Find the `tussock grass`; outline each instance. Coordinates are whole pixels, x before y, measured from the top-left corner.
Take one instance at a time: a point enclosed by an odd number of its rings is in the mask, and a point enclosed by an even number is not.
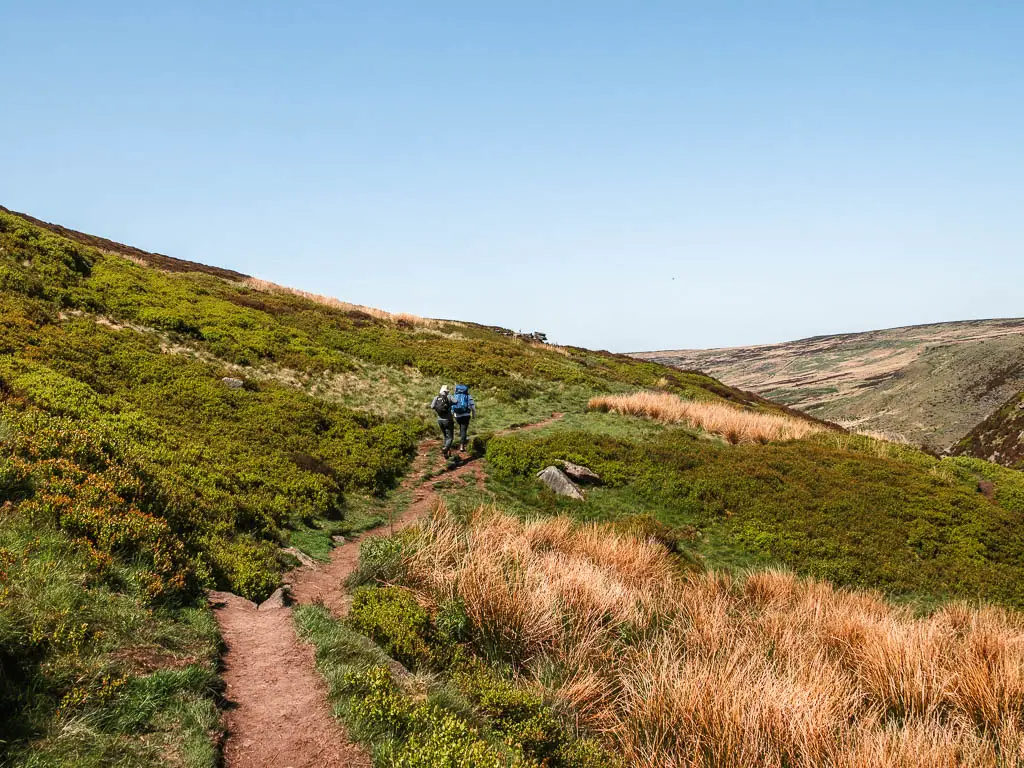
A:
[[[781,570],[765,570],[738,577],[711,572],[685,574],[660,544],[597,525],[578,525],[560,517],[527,522],[482,508],[464,525],[442,507],[422,526],[409,573],[410,583],[428,602],[462,601],[479,648],[501,655],[574,715],[581,726],[605,734],[631,765],[745,767],[1015,766],[1024,764],[1024,617],[1000,608],[951,603],[924,618],[886,602],[878,592],[844,590]]]
[[[605,395],[593,397],[587,406],[592,410],[638,416],[668,423],[681,423],[723,436],[731,443],[766,443],[772,441],[802,438],[826,430],[822,425],[783,414],[770,414],[744,410],[722,403],[685,400],[672,393],[645,391],[619,395]]]
[[[452,325],[457,323],[426,318],[408,313],[393,313],[377,308],[345,302],[334,298],[290,287],[253,277],[249,277],[241,282],[247,287],[264,292],[291,294],[322,305],[348,312],[359,312],[379,320],[422,327],[435,328],[444,325]]]

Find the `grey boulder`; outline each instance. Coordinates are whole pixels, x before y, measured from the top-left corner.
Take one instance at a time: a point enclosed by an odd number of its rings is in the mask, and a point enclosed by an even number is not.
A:
[[[600,476],[587,467],[563,460],[559,462],[565,474],[575,482],[585,484],[589,483],[594,484],[599,484],[601,480]]]
[[[549,466],[537,474],[538,479],[546,485],[551,490],[558,495],[580,500],[584,500],[584,495],[580,488],[574,483],[562,469],[556,466]]]
[[[231,389],[240,389],[244,386],[244,382],[242,379],[230,377],[225,377],[221,379],[221,380],[224,385]]]

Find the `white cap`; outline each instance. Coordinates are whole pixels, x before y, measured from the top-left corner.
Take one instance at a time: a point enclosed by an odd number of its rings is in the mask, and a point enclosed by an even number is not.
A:
[[[439,393],[444,395],[448,394],[449,390],[449,388],[447,384],[441,386]]]

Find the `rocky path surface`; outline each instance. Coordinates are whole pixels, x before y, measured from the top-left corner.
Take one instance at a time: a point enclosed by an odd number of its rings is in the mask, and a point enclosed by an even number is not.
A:
[[[373,762],[367,752],[351,741],[331,712],[325,684],[315,668],[313,649],[297,639],[291,610],[279,594],[259,606],[234,594],[212,591],[210,598],[226,648],[222,663],[227,703],[224,765],[229,768],[369,768]],[[298,568],[290,573],[290,598],[301,605],[320,601],[339,618],[347,613],[350,600],[343,583],[357,565],[361,539],[389,534],[406,527],[433,508],[440,495],[435,483],[421,479],[428,469],[435,473],[444,467],[436,439],[422,442],[403,487],[413,493],[411,502],[397,518],[333,549],[330,562]],[[485,477],[479,460],[468,459],[443,474],[444,481],[474,482],[482,488]],[[562,417],[555,413],[548,420],[504,431],[537,429]]]

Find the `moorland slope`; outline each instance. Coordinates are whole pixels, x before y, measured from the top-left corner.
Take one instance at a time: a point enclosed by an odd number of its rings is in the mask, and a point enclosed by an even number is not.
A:
[[[222,734],[219,630],[205,598],[211,588],[260,601],[301,558],[328,559],[335,540],[396,517],[410,501],[402,485],[433,426],[426,404],[441,383],[470,382],[480,407],[472,453],[480,481],[460,483],[457,473],[423,474],[443,503],[430,524],[367,540],[354,579],[351,617],[310,604],[295,611],[298,631],[317,648],[317,662],[340,713],[379,765],[512,765],[578,768],[619,763],[701,765],[884,765],[857,755],[910,755],[923,739],[945,756],[969,749],[1008,766],[1018,730],[990,728],[992,716],[1023,727],[1024,689],[1002,671],[1022,643],[1014,609],[1024,604],[1024,481],[1019,473],[974,458],[937,458],[912,448],[843,432],[706,376],[624,356],[545,344],[488,326],[389,314],[179,262],[0,211],[0,763],[38,766],[217,765]],[[663,666],[668,678],[640,672],[706,618],[758,658],[735,682],[769,681],[778,694],[771,712],[751,700],[686,705],[686,692],[717,687],[690,668]],[[836,681],[876,674],[863,690],[869,704],[820,720],[813,745],[789,734],[758,741],[750,723],[796,722],[812,657],[833,663]],[[814,625],[823,640],[774,655],[764,650],[790,638],[765,634],[767,620],[780,628],[806,595],[840,590],[835,617],[852,601],[863,608],[863,631],[847,650],[826,643],[833,627]],[[946,666],[887,665],[927,635],[969,660],[982,653],[999,700],[963,691]],[[536,481],[537,471],[564,460],[587,465],[603,480],[578,500],[557,496]],[[595,704],[635,683],[638,703],[664,701],[662,711],[605,712]],[[931,624],[912,617],[958,597],[1001,604],[984,614],[958,603]],[[766,566],[833,583],[748,579],[736,571]],[[601,660],[627,652],[635,675],[617,678]],[[662,738],[684,721],[701,726],[685,744]],[[606,595],[620,594],[625,602],[609,613]],[[507,429],[531,421],[545,426],[528,432]],[[653,684],[660,699],[639,695]],[[395,660],[417,674],[397,674]],[[748,745],[729,757],[728,743]]]
[[[185,762],[213,760],[216,629],[205,606],[204,591],[215,586],[255,600],[270,594],[291,562],[281,550],[291,543],[322,554],[334,537],[379,521],[382,501],[407,469],[429,422],[425,405],[442,381],[471,381],[482,409],[478,429],[496,430],[568,409],[580,411],[592,394],[657,386],[690,398],[732,402],[754,410],[778,411],[775,406],[713,380],[614,355],[539,345],[499,329],[382,313],[246,280],[246,276],[164,257],[6,212],[0,212],[0,721],[0,750],[45,764],[108,765],[110,760],[156,761],[169,750]]]
[[[940,452],[948,449],[1024,387],[1024,319],[1004,319],[954,322],[810,338],[779,344],[702,350],[677,350],[637,353],[635,357],[684,369],[705,371],[731,385],[751,390],[821,418],[859,429],[882,432]]]
[[[1015,394],[997,410],[974,428],[949,451],[952,455],[976,457],[1005,466],[1017,469],[1024,469],[1024,390]]]

